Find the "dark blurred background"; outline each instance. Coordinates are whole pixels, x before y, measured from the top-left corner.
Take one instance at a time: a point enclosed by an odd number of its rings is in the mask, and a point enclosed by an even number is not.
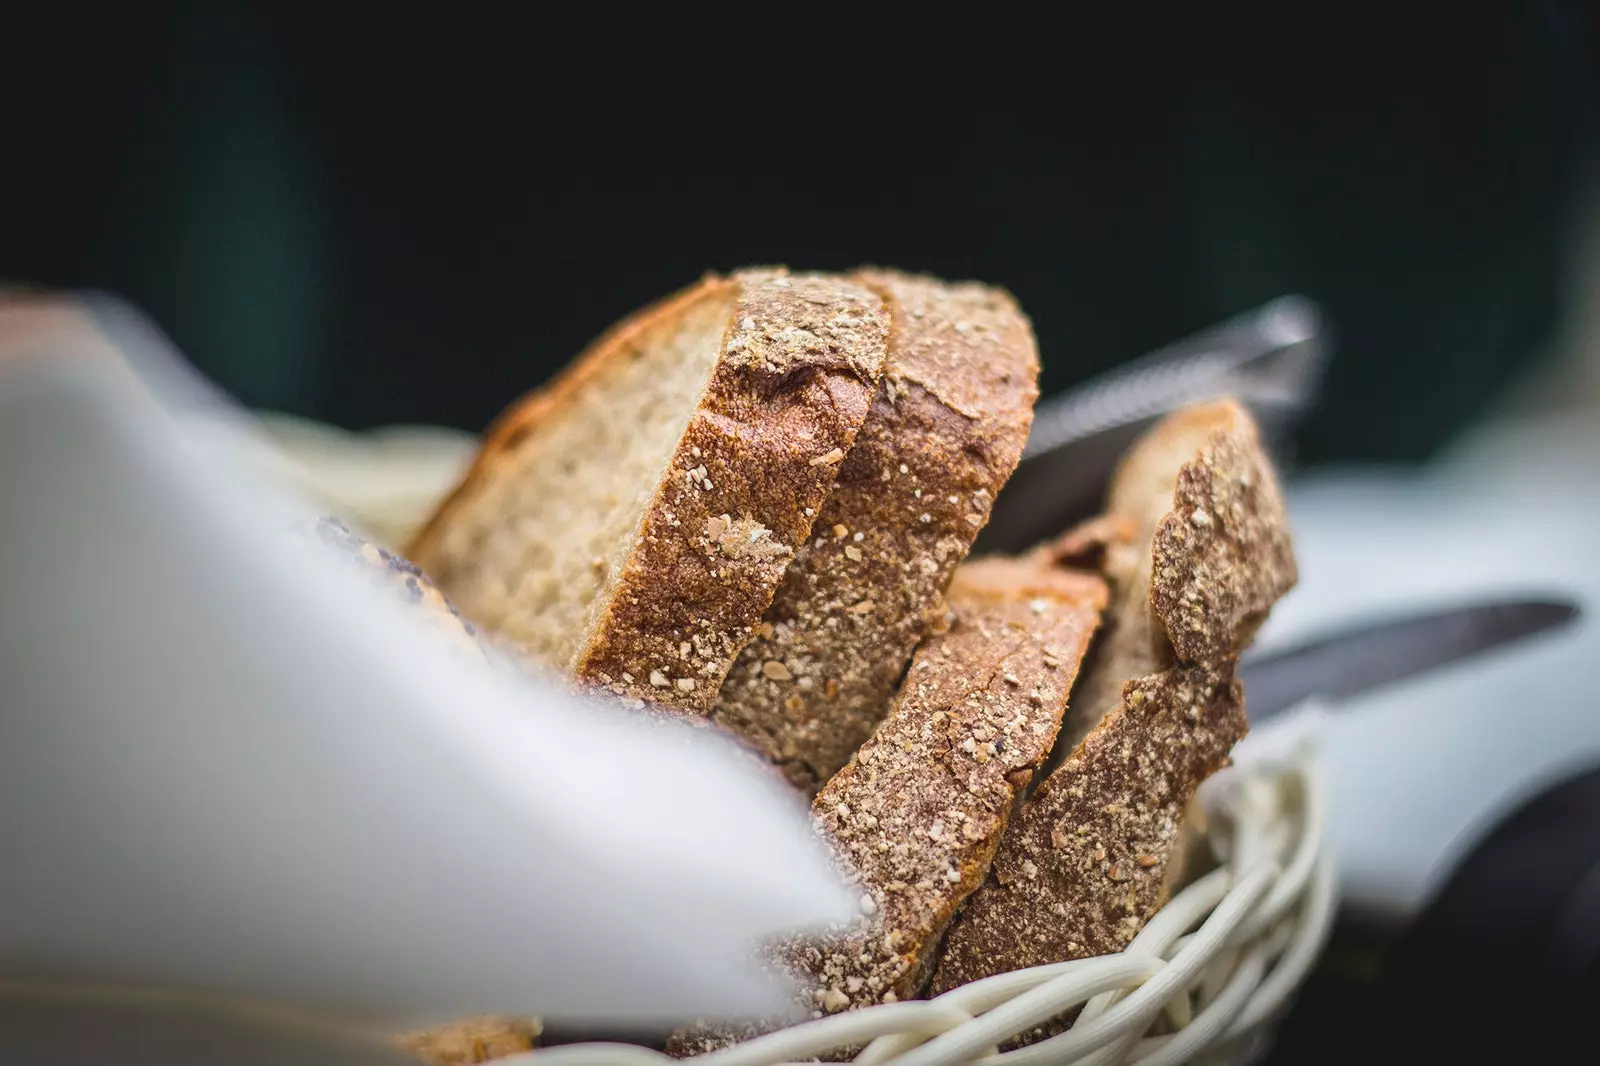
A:
[[[1574,3],[1528,3],[1492,16],[1332,17],[883,21],[820,11],[690,20],[285,15],[262,6],[34,16],[8,33],[0,278],[116,290],[148,308],[192,358],[247,403],[359,427],[405,421],[478,428],[623,313],[712,269],[767,262],[830,268],[872,261],[1005,284],[1035,318],[1050,392],[1284,292],[1300,291],[1325,303],[1338,341],[1324,404],[1299,444],[1306,460],[1423,458],[1536,361],[1562,311],[1562,272],[1594,127],[1594,10]]]

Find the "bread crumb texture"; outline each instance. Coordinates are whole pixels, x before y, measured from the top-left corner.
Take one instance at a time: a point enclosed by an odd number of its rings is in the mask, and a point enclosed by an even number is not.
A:
[[[467,477],[418,536],[412,553],[472,618],[553,672],[634,700],[705,712],[737,654],[753,635],[797,547],[804,541],[866,414],[882,373],[889,321],[880,297],[868,287],[843,278],[763,268],[705,282],[632,316],[606,334],[549,386],[515,406],[496,426]]]
[[[1247,728],[1242,691],[1234,675],[1235,661],[1274,601],[1292,586],[1296,574],[1281,494],[1248,415],[1237,404],[1226,402],[1187,409],[1160,424],[1128,455],[1113,486],[1112,505],[1141,531],[1139,543],[1124,551],[1113,541],[1106,561],[1117,601],[1074,703],[1108,690],[1116,696],[1103,714],[1091,707],[1072,752],[1022,806],[997,855],[990,874],[952,929],[930,990],[936,993],[1000,972],[1122,950],[1165,899],[1166,875],[1186,809],[1201,782],[1228,763],[1228,753]]]
[[[1279,487],[1252,433],[1217,431],[1196,461],[1185,464],[1178,477],[1173,509],[1156,528],[1151,609],[1160,620],[1180,662],[1219,662],[1237,654],[1251,640],[1275,601],[1294,585],[1298,576]]]
[[[719,691],[712,715],[783,767],[792,782],[810,794],[844,765],[883,717],[917,643],[942,611],[943,592],[989,516],[995,495],[1014,470],[1026,440],[1037,395],[1038,359],[1030,324],[1009,295],[993,287],[874,270],[857,276],[884,297],[891,321],[886,367],[865,422],[847,455],[836,450],[817,456],[817,463],[843,463],[809,538],[801,542],[761,623]]]
[[[460,1066],[491,1061],[531,1050],[543,1029],[538,1019],[473,1016],[440,1026],[406,1033],[397,1038],[402,1048],[432,1066]]]
[[[950,594],[954,620],[947,630],[923,642],[891,711],[878,730],[813,800],[813,820],[859,900],[855,919],[825,935],[784,941],[767,947],[763,964],[799,983],[802,992],[789,1017],[740,1026],[704,1023],[676,1033],[668,1049],[679,1056],[701,1053],[802,1018],[910,998],[925,984],[941,937],[960,904],[981,882],[1017,796],[1051,749],[1071,682],[1105,603],[1105,587],[1098,577],[1064,571],[1043,573],[1033,564],[996,560],[971,564],[959,572]]]
[[[831,456],[848,452],[865,418],[884,363],[888,319],[879,297],[866,287],[825,275],[749,272],[741,274],[741,294],[722,360],[679,444],[669,471],[647,513],[610,601],[599,606],[591,640],[576,660],[576,675],[620,694],[702,711],[710,706],[741,649],[751,640],[800,545],[805,541],[840,469]],[[647,682],[655,671],[669,682],[664,686]]]
[[[1198,667],[1165,671],[1128,683],[1122,705],[1088,736],[1027,803],[993,866],[988,885],[969,900],[957,932],[948,942],[934,982],[934,993],[1001,971],[1108,953],[1125,947],[1161,901],[1162,875],[1193,787],[1227,762],[1227,752],[1245,727],[1238,682]]]

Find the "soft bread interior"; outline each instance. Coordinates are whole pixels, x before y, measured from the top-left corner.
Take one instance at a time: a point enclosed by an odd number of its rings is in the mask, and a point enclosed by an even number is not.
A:
[[[728,285],[656,317],[635,334],[619,339],[627,351],[586,366],[593,373],[547,406],[503,451],[494,470],[450,527],[440,549],[439,577],[465,614],[553,669],[569,669],[615,583],[649,506],[718,361],[737,293]]]

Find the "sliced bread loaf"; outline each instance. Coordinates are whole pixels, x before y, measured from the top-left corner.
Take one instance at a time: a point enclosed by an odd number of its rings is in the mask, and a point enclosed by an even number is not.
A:
[[[1126,517],[1136,532],[1130,540],[1106,537],[1106,567],[1113,584],[1113,607],[1061,733],[1071,752],[1023,805],[1004,838],[988,881],[971,897],[949,936],[931,988],[936,993],[995,973],[1122,950],[1162,902],[1185,810],[1202,780],[1227,763],[1229,751],[1246,730],[1242,691],[1234,675],[1235,661],[1274,603],[1297,579],[1281,494],[1250,417],[1237,403],[1225,402],[1191,408],[1159,423],[1129,454],[1114,478],[1109,511]]]
[[[1097,576],[1019,560],[981,560],[959,569],[949,592],[950,628],[923,641],[886,720],[813,801],[813,818],[860,897],[860,916],[827,935],[778,945],[769,962],[802,987],[795,1018],[913,997],[927,980],[942,935],[964,899],[981,883],[1018,796],[1051,748],[1073,679],[1106,600],[1105,586]],[[697,1026],[677,1033],[668,1049],[679,1056],[701,1053],[794,1019],[777,1019],[762,1027]]]
[[[711,708],[714,718],[767,754],[796,785],[812,793],[847,761],[883,717],[917,643],[943,609],[943,592],[988,517],[992,502],[1019,462],[1037,395],[1038,358],[1030,323],[1007,294],[991,287],[874,270],[856,276],[883,295],[891,318],[885,373],[864,424],[808,541],[799,547],[754,639],[745,647]]]
[[[712,278],[633,316],[607,333],[550,386],[514,407],[496,426],[465,479],[418,535],[409,552],[471,619],[552,669],[633,699],[704,712],[740,650],[752,636],[797,548],[804,542],[870,407],[883,367],[888,318],[876,291],[846,278],[766,270]]]

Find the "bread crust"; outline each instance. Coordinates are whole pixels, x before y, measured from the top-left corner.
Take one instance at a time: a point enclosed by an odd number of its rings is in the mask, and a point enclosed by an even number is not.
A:
[[[797,551],[756,635],[743,650],[711,709],[714,718],[768,754],[797,786],[811,793],[842,767],[882,719],[915,648],[943,607],[944,590],[988,518],[996,494],[1016,468],[1031,425],[1039,365],[1031,324],[1007,292],[991,287],[868,268],[854,275],[884,297],[891,319],[886,367],[871,408],[809,538]]]
[[[442,542],[448,529],[510,456],[511,451],[547,418],[560,412],[572,397],[590,385],[611,361],[634,349],[641,338],[671,320],[682,317],[694,305],[707,300],[724,298],[737,284],[731,279],[708,272],[699,281],[635,312],[608,328],[551,381],[524,394],[503,411],[485,431],[483,443],[457,485],[442,499],[430,517],[416,530],[405,552],[437,580],[451,581],[460,567],[471,565],[471,560],[447,557]]]
[[[1209,432],[1209,446],[1179,470],[1172,510],[1159,522],[1154,536],[1150,612],[1158,618],[1179,662],[1218,662],[1236,657],[1253,639],[1273,604],[1299,580],[1280,487],[1260,444],[1253,421],[1241,406],[1230,403],[1213,405],[1217,424]]]
[[[817,1012],[832,1012],[913,997],[927,981],[941,937],[964,899],[981,884],[1017,798],[1051,749],[1073,679],[1105,603],[1106,587],[1097,576],[1019,560],[999,559],[971,562],[958,571],[950,591],[951,625],[920,646],[893,708],[875,734],[813,800],[812,817],[860,899],[861,912],[853,922],[826,935],[780,944],[769,954],[769,965],[801,984],[795,1017],[744,1027],[701,1025],[679,1032],[668,1049],[679,1056],[707,1051]]]
[[[633,316],[608,332],[550,387],[532,395],[501,419],[462,484],[418,535],[411,553],[450,592],[456,563],[438,549],[443,533],[533,428],[554,417],[612,360],[624,358],[700,300],[736,298],[715,367],[614,581],[596,602],[583,643],[569,669],[575,679],[629,699],[702,712],[709,706],[740,649],[751,639],[797,547],[805,540],[865,417],[883,369],[888,317],[876,292],[848,279],[771,268],[711,278]]]
[[[1127,682],[1122,703],[1085,738],[1018,813],[985,886],[971,897],[948,941],[933,981],[934,994],[995,973],[1122,950],[1163,900],[1166,864],[1172,855],[1186,805],[1201,781],[1227,763],[1227,754],[1245,729],[1242,695],[1236,678],[1204,667],[1176,668]]]
[[[471,1016],[428,1029],[407,1032],[395,1039],[402,1048],[430,1066],[462,1066],[487,1062],[528,1051],[535,1047],[543,1028],[538,1019],[489,1016]]]
[[[987,882],[973,895],[949,936],[931,988],[936,993],[995,973],[1122,950],[1164,900],[1171,885],[1168,874],[1186,809],[1201,781],[1228,763],[1228,752],[1247,729],[1242,692],[1234,673],[1236,660],[1273,602],[1293,585],[1296,573],[1280,490],[1249,415],[1236,403],[1225,402],[1188,409],[1162,422],[1128,455],[1113,484],[1111,507],[1141,531],[1133,544],[1108,543],[1107,564],[1118,606],[1073,702],[1087,701],[1087,718],[1073,750],[1027,800],[1006,834]],[[1097,716],[1093,701],[1107,688],[1117,693],[1109,710]]]

